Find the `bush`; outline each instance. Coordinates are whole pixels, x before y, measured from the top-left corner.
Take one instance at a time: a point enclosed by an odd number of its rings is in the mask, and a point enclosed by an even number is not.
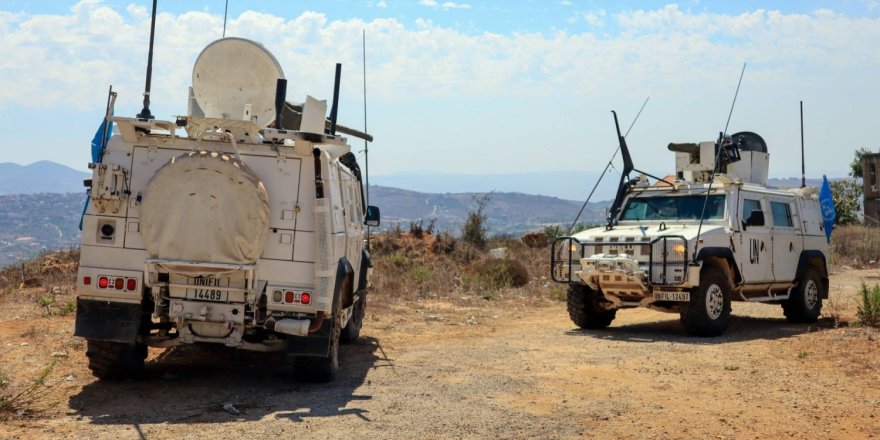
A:
[[[855,179],[843,179],[830,182],[834,204],[835,204],[836,218],[835,223],[839,225],[859,224],[858,216],[861,209],[861,202],[863,195],[863,188],[861,183]]]
[[[486,222],[488,218],[484,211],[491,199],[491,192],[480,196],[474,194],[473,199],[477,206],[476,210],[469,211],[467,218],[463,226],[462,233],[462,240],[475,246],[480,249],[484,249],[487,239],[487,235]]]
[[[880,327],[880,286],[876,285],[869,289],[865,283],[862,283],[860,291],[862,303],[858,306],[857,314],[859,321],[864,325],[875,327]]]
[[[451,254],[455,251],[456,247],[457,241],[451,234],[443,233],[438,236],[434,240],[431,245],[431,252],[435,254],[442,254],[447,255]]]
[[[513,287],[521,287],[528,283],[529,279],[528,271],[524,265],[517,260],[511,259],[488,259],[472,265],[464,269],[466,273],[462,279],[466,287],[478,287],[490,290],[495,290]]]

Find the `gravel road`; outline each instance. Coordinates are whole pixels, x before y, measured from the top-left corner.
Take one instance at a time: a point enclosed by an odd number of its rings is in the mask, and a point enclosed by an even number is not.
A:
[[[610,329],[586,332],[573,328],[560,301],[509,295],[494,301],[468,299],[424,300],[408,305],[376,296],[359,343],[342,347],[340,377],[329,386],[295,382],[279,356],[199,346],[151,351],[145,380],[116,383],[95,382],[88,373],[81,341],[71,336],[72,317],[41,317],[34,305],[8,297],[0,301],[10,319],[0,321],[0,366],[12,383],[21,383],[54,358],[57,363],[49,382],[54,385],[27,413],[2,420],[0,438],[331,438],[880,438],[880,332],[837,325],[829,317],[812,326],[786,324],[778,306],[736,304],[730,330],[720,338],[703,339],[686,336],[676,316],[641,309],[621,311]],[[832,279],[833,309],[851,314],[853,286],[872,273],[851,272]]]

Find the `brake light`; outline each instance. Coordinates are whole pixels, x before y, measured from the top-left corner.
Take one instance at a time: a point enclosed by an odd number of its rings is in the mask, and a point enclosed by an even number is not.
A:
[[[98,287],[102,289],[106,289],[109,285],[109,281],[108,277],[102,276],[100,276],[98,282]]]
[[[129,291],[135,291],[137,286],[137,280],[133,278],[128,278],[126,284],[126,289]]]
[[[294,294],[292,291],[289,291],[285,292],[285,302],[288,303],[293,303],[294,299]]]
[[[118,290],[123,290],[124,285],[125,281],[123,278],[116,278],[114,284],[115,289]]]
[[[301,296],[300,297],[300,302],[303,304],[309,304],[310,302],[310,293],[308,292],[302,292]]]
[[[91,285],[91,277],[87,276],[86,275],[83,279],[83,285],[87,285],[85,286]]]

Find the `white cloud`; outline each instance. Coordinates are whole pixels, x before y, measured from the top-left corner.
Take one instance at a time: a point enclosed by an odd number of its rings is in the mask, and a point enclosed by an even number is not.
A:
[[[307,12],[292,19],[249,11],[230,18],[226,34],[256,39],[276,54],[291,81],[290,92],[298,100],[307,93],[329,89],[333,63],[342,61],[346,72],[360,72],[361,29],[366,29],[371,97],[387,100],[450,99],[465,95],[477,98],[512,96],[539,97],[608,95],[616,92],[638,95],[654,90],[670,94],[692,93],[703,85],[717,83],[719,71],[737,70],[744,60],[750,61],[748,76],[769,86],[787,87],[825,81],[836,71],[851,81],[868,80],[880,69],[880,20],[848,17],[819,10],[812,14],[784,14],[764,9],[738,15],[687,12],[672,4],[659,9],[634,11],[610,16],[601,10],[588,13],[583,19],[595,27],[614,20],[621,30],[619,35],[557,32],[553,33],[469,34],[422,19],[412,28],[394,19],[330,20],[321,13]],[[40,107],[67,105],[83,108],[101,107],[108,83],[132,100],[142,92],[150,18],[146,9],[135,5],[119,11],[95,1],[82,1],[66,15],[29,15],[0,12],[0,45],[5,51],[0,63],[0,106],[17,105]],[[222,16],[201,12],[158,15],[152,102],[183,103],[194,59],[206,44],[221,36]],[[349,93],[359,93],[358,81],[343,81]],[[447,3],[422,0],[425,5],[441,8]]]
[[[381,8],[386,8],[388,7],[387,3],[383,0],[381,0],[375,4],[376,7]]]
[[[471,8],[470,4],[462,3],[458,3],[450,1],[439,3],[435,0],[420,0],[419,3],[420,5],[430,7],[437,9],[447,10],[452,9],[469,9]]]

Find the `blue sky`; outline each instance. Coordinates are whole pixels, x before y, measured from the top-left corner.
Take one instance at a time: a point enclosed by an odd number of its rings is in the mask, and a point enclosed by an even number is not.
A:
[[[626,126],[647,96],[652,98],[629,139],[638,166],[659,175],[670,171],[675,161],[665,148],[668,142],[712,140],[723,127],[743,61],[749,63],[729,131],[756,131],[770,143],[772,177],[800,175],[798,101],[805,100],[808,176],[845,176],[854,149],[863,146],[879,150],[874,132],[880,88],[880,1],[716,2],[478,1],[230,1],[227,35],[255,39],[275,54],[290,81],[288,100],[301,102],[307,93],[321,99],[330,99],[333,63],[343,62],[342,122],[362,127],[361,31],[366,29],[370,130],[377,138],[371,149],[371,170],[375,175],[421,172],[463,174],[501,174],[556,171],[601,170],[616,145],[609,110],[616,108]],[[88,159],[87,146],[103,110],[108,84],[118,91],[117,115],[134,115],[141,107],[150,1],[7,1],[0,2],[0,44],[6,56],[0,60],[0,115],[6,134],[3,160],[25,164],[47,158],[83,170]],[[193,60],[205,45],[221,35],[224,1],[160,1],[152,111],[163,120],[184,113]]]

